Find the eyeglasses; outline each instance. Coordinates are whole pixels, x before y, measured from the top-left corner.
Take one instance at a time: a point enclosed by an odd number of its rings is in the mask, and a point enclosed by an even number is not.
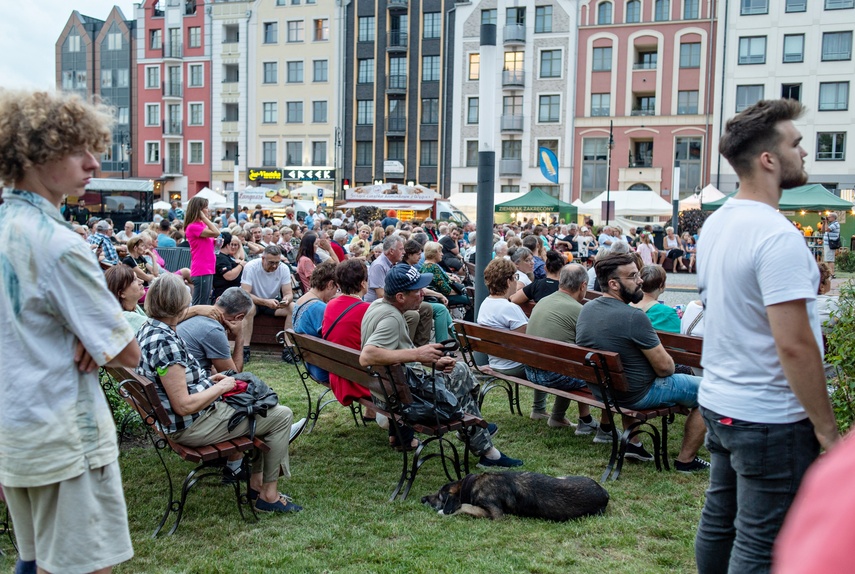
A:
[[[634,281],[636,281],[639,277],[639,272],[635,272],[627,276],[617,276],[618,279],[628,279]]]

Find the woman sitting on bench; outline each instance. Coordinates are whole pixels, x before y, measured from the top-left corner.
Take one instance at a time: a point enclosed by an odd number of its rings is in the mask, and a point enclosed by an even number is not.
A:
[[[172,441],[191,447],[204,446],[247,435],[249,431],[249,420],[245,419],[230,432],[227,426],[235,411],[220,398],[235,388],[236,380],[218,373],[209,378],[174,329],[190,303],[190,296],[181,279],[172,274],[163,274],[152,283],[145,302],[145,310],[150,318],[140,329],[137,336],[142,352],[138,373],[155,382],[156,389],[171,422],[169,427],[159,429]],[[267,416],[256,418],[256,433],[271,449],[266,453],[256,453],[250,478],[249,499],[255,501],[256,510],[270,512],[296,512],[303,509],[277,490],[280,472],[286,477],[290,476],[289,463],[289,442],[293,413],[287,406],[279,405],[268,411]],[[223,472],[226,479],[243,479],[240,455],[229,461]]]

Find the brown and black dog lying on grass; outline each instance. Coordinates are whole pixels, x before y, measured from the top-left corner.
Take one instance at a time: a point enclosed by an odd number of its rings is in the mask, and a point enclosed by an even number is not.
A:
[[[421,501],[444,515],[460,514],[497,519],[506,514],[557,521],[564,521],[604,513],[609,500],[609,493],[595,481],[587,477],[573,476],[558,478],[531,472],[505,472],[496,473],[470,474],[461,480],[444,485],[437,493],[423,497]]]

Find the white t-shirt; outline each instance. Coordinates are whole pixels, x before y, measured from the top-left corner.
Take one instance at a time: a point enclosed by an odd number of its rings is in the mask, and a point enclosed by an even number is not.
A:
[[[594,239],[592,236],[578,235],[576,238],[578,248],[578,252],[580,257],[588,257],[589,246],[593,243]]]
[[[527,286],[528,285],[532,282],[526,274],[520,271],[517,271],[516,278],[518,282],[521,282],[523,287]]]
[[[477,323],[481,325],[500,329],[513,330],[527,324],[528,320],[521,307],[503,298],[486,297],[478,310]],[[495,369],[510,370],[520,365],[520,363],[495,357],[489,355],[489,365]]]
[[[251,293],[257,297],[265,299],[270,299],[278,297],[281,293],[281,286],[286,285],[291,286],[291,274],[287,264],[280,263],[275,272],[269,272],[265,271],[262,265],[263,260],[259,257],[246,264],[241,276],[241,285],[250,285],[252,289]]]
[[[704,310],[703,306],[694,301],[689,302],[684,311],[681,321],[681,334],[689,334],[693,336],[702,337],[704,336],[704,317],[702,317],[692,329],[692,333],[688,333],[688,329],[696,319]]]
[[[596,274],[594,266],[591,266],[587,271],[588,280],[587,289],[590,290],[594,290],[595,283],[596,279]]]
[[[803,407],[790,388],[779,359],[766,312],[766,306],[802,299],[806,300],[810,326],[818,346],[822,348],[821,330],[816,307],[819,270],[801,234],[786,218],[770,206],[759,202],[732,198],[707,220],[698,243],[698,281],[701,298],[705,305],[703,357],[704,376],[697,399],[702,406],[723,415],[756,423],[783,424],[797,422],[807,417]]]

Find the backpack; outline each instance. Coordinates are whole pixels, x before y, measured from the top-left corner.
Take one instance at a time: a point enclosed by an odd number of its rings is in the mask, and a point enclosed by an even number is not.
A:
[[[223,400],[237,412],[229,419],[228,430],[232,431],[247,418],[249,419],[249,438],[254,440],[256,427],[255,420],[256,416],[266,417],[268,411],[279,404],[278,396],[269,386],[256,376],[249,372],[236,373],[227,370],[224,375],[233,376],[236,380],[246,382],[246,389],[242,392],[223,395]]]

